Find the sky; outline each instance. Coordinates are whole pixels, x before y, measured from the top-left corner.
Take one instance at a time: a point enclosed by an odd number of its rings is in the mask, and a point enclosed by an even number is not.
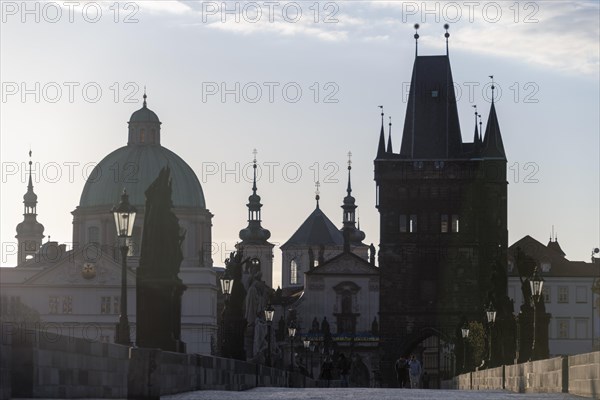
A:
[[[373,167],[380,127],[379,104],[392,119],[393,149],[398,152],[415,50],[414,23],[420,23],[419,55],[445,54],[444,23],[450,24],[449,52],[456,89],[463,141],[472,141],[474,104],[487,122],[490,103],[490,74],[499,88],[496,107],[508,160],[508,211],[509,245],[528,234],[546,244],[553,226],[563,250],[571,260],[589,260],[592,248],[600,246],[599,3],[595,1],[429,2],[392,1],[198,2],[170,1],[98,2],[1,2],[0,49],[0,149],[2,172],[0,220],[1,266],[15,266],[15,227],[22,219],[22,197],[26,190],[28,151],[33,150],[35,192],[38,196],[38,218],[53,241],[71,242],[72,215],[92,167],[111,151],[126,144],[128,117],[140,107],[145,86],[149,106],[163,122],[161,144],[179,154],[195,171],[203,187],[208,209],[213,213],[214,263],[219,265],[238,240],[238,231],[247,225],[247,198],[251,191],[249,164],[255,148],[262,173],[257,184],[263,205],[263,226],[271,231],[273,244],[283,244],[314,209],[314,181],[320,180],[321,209],[340,227],[345,193],[347,153],[352,152],[353,191],[367,244],[379,242],[379,216],[375,206]],[[280,250],[275,250],[276,271],[281,267]]]

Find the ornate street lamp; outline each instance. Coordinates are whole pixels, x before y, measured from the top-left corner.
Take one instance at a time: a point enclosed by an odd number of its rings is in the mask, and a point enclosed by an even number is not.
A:
[[[270,367],[271,365],[271,343],[272,323],[275,311],[271,304],[268,304],[264,311],[265,317],[266,323],[267,321],[268,331],[268,351],[266,361],[266,365]]]
[[[489,350],[488,359],[488,368],[492,366],[492,339],[493,326],[495,322],[497,312],[496,311],[493,306],[491,302],[490,303],[486,312],[487,321],[488,323],[489,335],[488,352]]]
[[[533,335],[531,356],[529,361],[533,361],[537,359],[537,342],[536,338],[537,334],[536,330],[537,310],[537,304],[541,296],[543,287],[544,280],[539,273],[537,265],[534,270],[534,274],[530,280],[530,286],[532,297],[533,307],[534,311],[533,320]]]
[[[293,371],[294,367],[293,363],[294,359],[294,352],[293,345],[294,339],[296,332],[296,328],[294,323],[292,322],[288,328],[288,334],[290,338],[290,371]]]
[[[462,336],[463,342],[463,366],[462,368],[464,373],[466,364],[465,365],[466,359],[466,343],[469,336],[469,330],[468,325],[465,324],[461,329]]]
[[[311,342],[311,341],[305,338],[303,341],[304,348],[305,352],[305,363],[306,369],[308,372],[308,350],[310,346]]]
[[[231,293],[234,281],[234,279],[230,276],[229,272],[226,268],[225,271],[220,280],[222,292],[225,296],[225,299],[228,300]]]
[[[116,343],[129,346],[131,345],[130,332],[130,328],[128,319],[127,284],[126,274],[127,270],[127,256],[129,249],[127,241],[132,235],[137,209],[129,203],[126,190],[123,190],[120,203],[111,209],[111,213],[113,213],[118,237],[122,260],[120,314],[119,321],[116,326],[115,341]]]

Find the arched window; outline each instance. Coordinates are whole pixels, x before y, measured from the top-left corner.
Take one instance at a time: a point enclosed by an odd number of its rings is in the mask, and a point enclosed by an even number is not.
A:
[[[145,133],[144,129],[141,129],[140,132],[140,143],[144,143],[145,139]]]
[[[298,282],[298,266],[296,261],[295,259],[290,262],[290,284],[294,285],[299,283]]]

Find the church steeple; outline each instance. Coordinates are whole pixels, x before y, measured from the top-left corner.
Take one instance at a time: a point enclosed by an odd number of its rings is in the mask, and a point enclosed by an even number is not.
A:
[[[257,152],[254,148],[253,153],[254,157],[253,162],[253,178],[252,195],[249,196],[249,200],[247,205],[248,209],[248,227],[239,231],[239,236],[242,241],[242,245],[250,243],[253,244],[264,244],[270,237],[270,231],[261,227],[261,207],[262,209],[261,199],[257,192],[256,178],[257,174],[257,161],[256,156]]]
[[[356,211],[357,207],[355,203],[355,199],[352,195],[351,178],[351,166],[352,162],[351,159],[352,153],[348,152],[348,177],[347,194],[343,201],[342,210],[343,208],[343,226],[341,230],[343,235],[348,235],[347,237],[350,244],[359,244],[365,237],[365,233],[356,228]]]
[[[474,105],[471,107],[475,108],[474,117],[475,115],[475,126],[474,130],[473,147],[473,154],[474,156],[478,156],[480,155],[481,145],[481,141],[479,133],[478,124],[478,117],[480,117],[477,110],[477,107],[478,106]]]
[[[24,209],[24,218],[23,222],[19,223],[16,228],[17,234],[15,237],[18,242],[18,263],[20,264],[33,256],[38,251],[42,244],[44,228],[37,220],[37,196],[34,191],[32,180],[32,163],[31,159],[32,153],[30,149],[29,154],[29,173],[27,191],[23,197]]]

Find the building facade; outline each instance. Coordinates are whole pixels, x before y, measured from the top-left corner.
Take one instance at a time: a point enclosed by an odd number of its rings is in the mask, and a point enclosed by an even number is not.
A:
[[[534,260],[538,266],[538,270],[544,280],[543,291],[543,299],[546,311],[550,316],[548,331],[550,357],[586,353],[593,351],[593,338],[600,336],[600,315],[598,311],[598,295],[592,292],[592,288],[600,273],[600,262],[599,258],[592,257],[593,262],[571,261],[567,259],[556,238],[551,238],[546,246],[530,236],[526,236],[510,246],[508,256],[508,284],[509,296],[514,302],[514,311],[517,315],[524,298],[521,288],[521,280],[515,265],[515,259],[518,249]]]
[[[212,215],[206,208],[203,191],[193,170],[177,155],[160,144],[161,123],[156,114],[148,108],[145,94],[143,107],[132,114],[129,122],[128,143],[105,157],[95,168],[83,189],[79,205],[73,212],[73,249],[69,250],[64,246],[52,241],[42,244],[43,226],[36,221],[37,198],[30,181],[25,198],[25,220],[17,228],[17,237],[21,251],[17,267],[0,269],[1,304],[21,303],[37,311],[41,320],[41,329],[59,330],[64,334],[110,342],[114,342],[116,325],[120,312],[121,264],[114,220],[110,210],[117,203],[124,188],[129,192],[129,202],[138,209],[133,236],[128,242],[130,249],[127,259],[128,307],[132,341],[135,341],[136,313],[136,271],[139,264],[140,246],[144,224],[145,198],[144,192],[165,165],[170,167],[173,209],[185,234],[182,248],[184,257],[179,276],[187,287],[182,299],[182,317],[181,336],[190,353],[211,353],[211,341],[216,340],[216,277],[212,264],[210,249]]]

